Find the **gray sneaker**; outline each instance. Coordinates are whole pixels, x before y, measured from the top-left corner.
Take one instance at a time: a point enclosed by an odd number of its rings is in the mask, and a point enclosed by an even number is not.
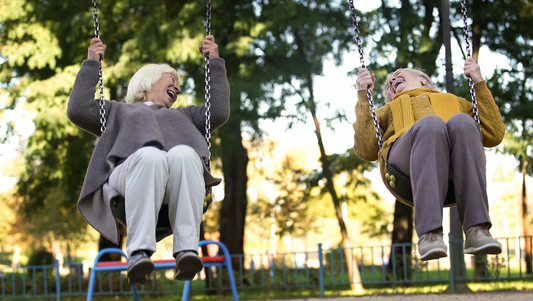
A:
[[[442,230],[438,229],[424,234],[420,236],[418,243],[419,246],[420,260],[424,261],[442,258],[447,256],[447,248],[443,240],[443,235]]]
[[[128,260],[128,267],[127,271],[128,283],[131,285],[143,284],[148,281],[148,277],[154,270],[154,264],[146,252],[142,251],[135,251]]]
[[[186,251],[178,253],[176,257],[176,267],[174,276],[175,280],[192,280],[198,272],[200,272],[203,268],[203,261],[195,252],[191,251]]]
[[[469,254],[477,255],[496,254],[501,254],[502,250],[501,244],[494,239],[490,234],[488,226],[473,226],[468,229],[466,236],[464,253]]]

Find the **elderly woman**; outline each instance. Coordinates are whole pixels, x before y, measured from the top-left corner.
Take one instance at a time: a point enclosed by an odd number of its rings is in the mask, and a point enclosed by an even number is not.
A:
[[[486,189],[485,155],[483,146],[494,147],[502,141],[505,130],[499,110],[481,75],[479,65],[470,57],[465,63],[464,73],[473,79],[479,105],[481,129],[474,120],[473,105],[464,99],[448,93],[441,93],[436,90],[429,76],[419,70],[407,69],[400,69],[389,75],[384,86],[384,92],[387,104],[376,111],[384,143],[380,152],[366,93],[368,86],[373,87],[376,77],[366,69],[359,69],[357,81],[359,100],[355,108],[357,119],[353,125],[355,132],[354,150],[356,155],[365,160],[372,161],[379,159],[381,172],[384,183],[397,199],[415,207],[415,228],[419,238],[420,260],[436,259],[447,256],[447,248],[443,241],[442,226],[443,208],[448,189],[449,179],[453,179],[455,196],[459,217],[466,235],[465,254],[501,254],[501,245],[493,239],[489,231],[491,224]],[[386,162],[410,178],[413,197],[412,201],[402,199],[392,188],[396,185],[387,179],[386,170]]]
[[[105,101],[105,116],[107,120],[107,130],[101,135],[100,128],[100,108],[98,102],[94,100],[95,90],[99,77],[99,59],[104,57],[106,46],[98,39],[93,39],[88,50],[88,58],[82,64],[74,84],[68,106],[68,117],[76,125],[100,138],[91,158],[78,205],[79,210],[89,224],[114,243],[118,243],[119,234],[116,222],[111,210],[111,200],[118,195],[124,196],[127,230],[128,276],[130,284],[143,284],[155,267],[150,257],[156,250],[156,226],[161,204],[168,204],[168,217],[173,235],[173,254],[176,259],[175,280],[191,280],[204,266],[197,253],[205,193],[209,187],[219,184],[221,180],[213,177],[207,169],[208,149],[204,136],[206,119],[204,106],[194,106],[171,108],[181,90],[179,77],[176,70],[165,64],[151,64],[143,67],[135,73],[128,86],[126,102]],[[211,72],[211,130],[215,130],[226,122],[229,117],[229,89],[224,60],[218,56],[218,48],[213,36],[207,36],[199,49],[203,56],[209,55]]]

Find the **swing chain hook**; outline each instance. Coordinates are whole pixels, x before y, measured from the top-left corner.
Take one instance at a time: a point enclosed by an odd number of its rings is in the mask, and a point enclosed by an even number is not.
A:
[[[357,20],[357,18],[353,0],[349,0],[350,7],[354,30],[355,36],[355,42],[357,46],[358,50],[360,56],[361,68],[366,68],[364,61],[363,49],[362,45],[362,41],[360,37],[360,32]],[[374,128],[376,132],[377,141],[380,151],[383,145],[382,138],[382,134],[380,131],[380,126],[378,120],[374,101],[371,86],[367,86],[367,96],[374,124]]]
[[[205,126],[205,137],[208,149],[208,157],[205,163],[209,172],[211,170],[211,166],[210,162],[211,152],[210,150],[211,146],[210,137],[211,139],[211,128],[210,124],[211,114],[210,107],[211,109],[211,84],[210,86],[211,78],[211,74],[209,60],[208,54],[205,58],[206,59],[205,70],[205,110],[206,123]],[[207,0],[206,9],[207,7],[206,16],[206,36],[211,35],[211,0]]]
[[[99,101],[100,111],[100,120],[101,126],[100,130],[102,135],[106,130],[105,106],[104,95],[103,70],[102,67],[102,59],[100,56],[99,63],[99,87],[100,97]],[[93,6],[93,14],[95,34],[95,38],[100,39],[98,11],[97,0],[92,0]]]
[[[461,0],[461,9],[464,26],[463,28],[465,43],[466,41],[466,57],[469,58],[471,57],[470,48],[469,36],[469,32],[467,22],[467,13],[466,0]],[[474,116],[474,119],[477,123],[479,127],[480,124],[478,104],[476,96],[476,92],[474,88],[474,82],[471,77],[468,77],[470,89],[472,100]]]

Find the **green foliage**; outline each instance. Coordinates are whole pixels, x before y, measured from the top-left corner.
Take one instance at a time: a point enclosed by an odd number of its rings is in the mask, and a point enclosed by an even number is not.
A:
[[[505,139],[503,152],[513,155],[520,161],[520,170],[524,161],[528,161],[527,173],[531,175],[533,171],[531,167],[533,160],[533,153],[531,148],[533,113],[533,28],[529,25],[533,20],[533,4],[529,1],[518,0],[505,2],[484,0],[480,12],[480,20],[483,37],[482,42],[488,46],[492,51],[503,54],[509,59],[510,68],[498,68],[488,81],[488,85],[499,107],[508,132]]]
[[[28,260],[27,266],[31,266],[48,265],[52,265],[54,262],[53,254],[44,249],[38,249],[33,251]]]

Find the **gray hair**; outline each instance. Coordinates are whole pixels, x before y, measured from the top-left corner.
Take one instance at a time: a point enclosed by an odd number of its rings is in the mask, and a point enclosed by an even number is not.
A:
[[[405,68],[401,68],[387,75],[387,78],[382,87],[383,89],[383,93],[385,100],[386,104],[392,101],[392,99],[389,99],[386,92],[389,85],[389,80],[395,73],[399,72],[406,71],[410,72],[416,76],[426,79],[427,83],[427,87],[431,89],[435,89],[436,88],[429,75],[428,75],[421,69]]]
[[[146,99],[146,92],[150,91],[153,85],[161,78],[163,74],[168,73],[172,75],[176,78],[177,83],[179,84],[180,78],[176,70],[167,64],[149,64],[139,69],[133,76],[130,81],[128,85],[127,92],[125,99],[127,103],[131,103],[143,101]]]

